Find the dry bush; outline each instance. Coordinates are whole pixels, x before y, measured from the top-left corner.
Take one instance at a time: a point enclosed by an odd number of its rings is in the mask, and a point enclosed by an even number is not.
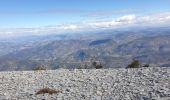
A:
[[[145,64],[145,65],[142,66],[144,67],[149,67],[149,64]]]
[[[103,68],[102,64],[100,63],[101,64],[97,64],[97,62],[92,62],[92,66],[93,64],[94,68],[99,69]]]
[[[36,95],[43,94],[47,93],[51,95],[53,94],[57,94],[57,93],[61,92],[61,91],[53,89],[47,88],[43,88],[39,90],[36,92]]]
[[[38,70],[47,70],[47,67],[43,65],[39,66],[38,66],[33,69],[33,70],[37,71]]]
[[[100,69],[104,67],[100,64],[95,66],[96,69]]]

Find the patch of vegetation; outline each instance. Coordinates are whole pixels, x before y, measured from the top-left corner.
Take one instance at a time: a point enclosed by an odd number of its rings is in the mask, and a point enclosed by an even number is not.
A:
[[[93,64],[94,68],[99,69],[103,68],[102,64],[100,63],[101,64],[97,64],[97,62],[92,62],[92,66]]]
[[[47,70],[47,67],[45,65],[42,65],[38,66],[34,68],[32,69],[36,71],[39,70]]]
[[[145,64],[145,65],[142,66],[144,67],[149,67],[149,64]]]
[[[104,67],[100,64],[94,67],[97,69],[100,69]]]
[[[141,66],[139,61],[138,60],[134,60],[126,67],[129,68],[140,68]]]
[[[36,92],[36,95],[42,94],[46,94],[47,93],[51,95],[53,94],[57,94],[57,93],[61,92],[61,91],[53,89],[47,88],[43,88],[39,90]]]

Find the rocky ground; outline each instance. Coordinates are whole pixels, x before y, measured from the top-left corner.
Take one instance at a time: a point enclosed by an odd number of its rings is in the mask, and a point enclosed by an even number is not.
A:
[[[64,69],[44,71],[37,71],[3,72],[0,73],[0,100],[57,100],[83,100],[81,99],[90,100],[170,100],[170,68],[141,68],[139,69],[84,69],[68,70]],[[59,93],[49,94],[48,93],[42,94],[35,94],[40,90],[44,88],[55,89]]]

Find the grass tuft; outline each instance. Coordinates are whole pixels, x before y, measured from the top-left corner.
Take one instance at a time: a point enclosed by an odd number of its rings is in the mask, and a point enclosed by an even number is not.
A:
[[[39,90],[36,92],[36,95],[42,94],[46,94],[47,93],[51,95],[53,94],[57,94],[57,93],[61,92],[61,91],[54,89],[47,88],[43,88]]]

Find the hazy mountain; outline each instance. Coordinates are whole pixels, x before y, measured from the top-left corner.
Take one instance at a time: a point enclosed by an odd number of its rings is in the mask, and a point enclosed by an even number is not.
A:
[[[30,37],[25,40],[23,39],[27,37],[21,38],[26,42],[17,42],[17,39],[13,40],[13,42],[1,41],[0,54],[0,70],[30,70],[36,66],[42,64],[46,65],[53,69],[61,67],[70,68],[75,68],[79,66],[83,63],[84,64],[89,64],[89,62],[93,57],[93,60],[98,61],[103,64],[105,68],[111,67],[115,68],[116,67],[124,66],[126,67],[128,63],[132,61],[132,59],[137,59],[144,63],[153,64],[155,65],[166,66],[170,65],[170,55],[169,57],[170,49],[170,30],[165,27],[161,28],[149,28],[141,29],[121,30],[122,31],[114,30],[106,30],[94,32],[88,33],[90,32],[75,33],[59,35],[51,35],[36,37]]]

